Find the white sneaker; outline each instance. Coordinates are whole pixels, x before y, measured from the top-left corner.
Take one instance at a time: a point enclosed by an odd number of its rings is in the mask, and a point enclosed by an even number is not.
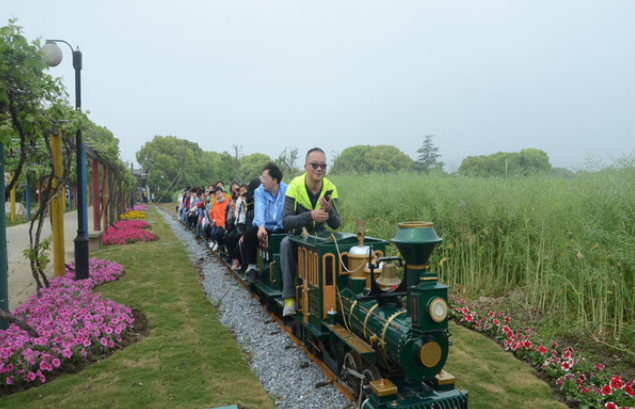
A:
[[[219,246],[218,245],[216,242],[214,242],[212,250],[213,251],[215,252],[218,251]]]
[[[294,303],[289,306],[285,306],[284,310],[283,311],[283,315],[284,317],[291,316],[296,314],[296,304]]]

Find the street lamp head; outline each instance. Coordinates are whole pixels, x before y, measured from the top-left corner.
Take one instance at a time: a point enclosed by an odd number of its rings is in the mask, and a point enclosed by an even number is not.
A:
[[[46,63],[49,67],[54,67],[60,64],[62,60],[63,55],[61,49],[56,43],[51,41],[47,41],[43,47],[44,55],[44,59]]]

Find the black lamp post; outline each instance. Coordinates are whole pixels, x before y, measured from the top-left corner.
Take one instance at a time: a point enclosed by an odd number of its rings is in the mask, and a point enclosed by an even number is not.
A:
[[[76,189],[77,193],[77,235],[74,240],[75,250],[75,273],[76,279],[85,279],[89,277],[89,241],[87,235],[87,228],[86,181],[86,170],[84,148],[81,127],[79,127],[76,133],[76,157],[77,179]],[[76,110],[81,112],[81,82],[82,54],[78,48],[74,51],[72,46],[67,42],[63,40],[47,40],[43,48],[47,65],[54,67],[58,65],[62,59],[62,53],[57,43],[65,43],[70,47],[73,57],[73,66],[75,70],[75,84]]]

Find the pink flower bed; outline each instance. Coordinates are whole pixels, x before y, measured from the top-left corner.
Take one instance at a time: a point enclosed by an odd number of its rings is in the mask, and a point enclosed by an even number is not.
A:
[[[102,235],[102,243],[105,245],[117,244],[121,245],[129,243],[133,243],[139,241],[152,241],[156,239],[154,234],[144,229],[150,226],[146,221],[135,219],[123,220],[116,223],[114,227],[110,226],[106,232]]]
[[[94,353],[101,353],[114,348],[122,342],[122,337],[133,327],[134,319],[130,308],[101,297],[93,292],[93,288],[101,283],[118,279],[123,273],[123,267],[113,262],[103,260],[91,259],[89,263],[89,279],[77,281],[73,279],[74,273],[67,269],[65,277],[57,277],[51,280],[50,287],[41,290],[39,296],[35,294],[13,311],[12,315],[24,321],[39,333],[38,339],[31,336],[13,323],[5,330],[0,330],[0,385],[13,385],[46,382],[46,376],[67,363],[81,360]]]
[[[146,211],[148,210],[148,206],[146,205],[134,205],[133,209],[131,210],[138,211]],[[132,209],[127,209],[130,210]]]
[[[635,381],[623,381],[619,375],[612,375],[606,371],[604,365],[591,365],[570,347],[559,350],[556,341],[545,342],[542,338],[530,328],[514,328],[510,318],[508,314],[494,312],[488,309],[486,314],[481,314],[480,310],[467,304],[465,300],[455,300],[454,308],[454,314],[461,324],[467,327],[486,334],[502,343],[505,349],[511,352],[547,373],[555,383],[570,398],[580,402],[581,407],[602,407],[614,409],[635,407],[635,399],[634,395]]]

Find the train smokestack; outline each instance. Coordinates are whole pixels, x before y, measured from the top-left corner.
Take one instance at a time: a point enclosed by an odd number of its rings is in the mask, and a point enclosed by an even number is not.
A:
[[[416,221],[399,223],[399,228],[395,236],[391,241],[396,245],[403,258],[406,262],[409,274],[408,278],[409,282],[408,285],[413,285],[418,283],[421,275],[426,272],[427,264],[430,257],[435,248],[442,240],[436,233],[433,222]]]

